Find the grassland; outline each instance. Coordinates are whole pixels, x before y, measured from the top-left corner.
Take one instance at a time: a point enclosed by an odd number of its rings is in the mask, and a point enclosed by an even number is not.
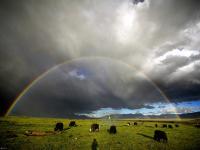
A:
[[[27,136],[23,133],[28,130],[41,131],[53,131],[56,123],[59,122],[63,122],[66,129],[70,121],[71,120],[65,119],[39,118],[18,117],[8,117],[0,118],[0,149],[8,149],[33,150],[37,149],[52,150],[56,149],[71,150],[90,150],[93,139],[96,138],[99,146],[100,150],[200,150],[200,129],[193,126],[195,120],[183,120],[178,122],[181,127],[175,128],[174,125],[174,121],[168,120],[143,120],[137,121],[139,125],[135,126],[123,126],[129,122],[133,122],[136,120],[110,120],[102,119],[80,120],[75,120],[78,125],[77,127],[73,127],[58,134],[53,135],[41,136]],[[168,143],[157,142],[152,139],[156,129],[158,129],[166,132],[168,137]],[[100,123],[100,131],[93,133],[89,132],[89,128],[92,123]],[[111,135],[106,131],[112,123],[117,126],[117,134]],[[161,128],[162,122],[166,122],[173,125],[174,129],[165,128]],[[158,123],[159,128],[155,128],[155,122]]]

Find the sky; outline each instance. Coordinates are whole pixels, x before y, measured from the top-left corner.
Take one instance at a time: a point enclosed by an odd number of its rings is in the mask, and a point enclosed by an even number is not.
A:
[[[0,114],[4,115],[23,90],[28,87],[27,92],[22,95],[11,113],[13,115],[48,116],[72,116],[76,114],[99,115],[103,112],[132,113],[154,114],[173,113],[165,111],[169,107],[177,113],[195,112],[199,111],[200,89],[200,0],[100,0],[84,0],[80,1],[76,0],[43,0],[39,1],[31,0],[2,0],[0,3],[0,18],[1,22],[0,31]],[[49,69],[50,70],[46,75],[29,87],[28,85]]]
[[[89,113],[76,114],[79,115],[85,115],[85,116],[97,118],[111,115],[120,114],[141,114],[145,116],[149,116],[153,115],[158,116],[164,114],[174,114],[175,111],[177,115],[178,114],[183,114],[188,113],[199,112],[200,106],[200,101],[192,101],[188,102],[181,102],[176,104],[174,103],[163,103],[157,102],[159,103],[152,103],[151,105],[147,105],[152,107],[147,107],[135,109],[131,109],[123,108],[119,109],[107,108],[102,108],[96,111],[93,111]]]

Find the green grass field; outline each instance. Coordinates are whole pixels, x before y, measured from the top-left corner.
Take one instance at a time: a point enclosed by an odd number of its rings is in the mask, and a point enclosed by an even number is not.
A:
[[[28,150],[37,149],[52,150],[56,149],[71,150],[90,150],[93,139],[96,138],[99,146],[100,150],[200,150],[200,129],[193,126],[195,120],[182,120],[178,122],[181,127],[175,128],[174,123],[169,120],[159,120],[159,123],[155,120],[147,120],[137,121],[139,125],[135,126],[123,126],[129,122],[133,123],[137,120],[108,120],[104,119],[84,120],[75,120],[78,125],[77,127],[73,127],[58,134],[53,135],[39,136],[27,136],[23,133],[28,130],[39,131],[53,131],[56,123],[59,122],[64,122],[64,128],[67,128],[70,121],[67,119],[43,118],[15,117],[8,117],[0,118],[0,149],[11,149]],[[157,142],[152,139],[156,129],[161,130],[166,132],[168,137],[168,143]],[[90,126],[93,123],[100,123],[100,132],[89,132]],[[107,131],[112,124],[117,125],[117,134],[111,136]],[[164,121],[168,124],[172,124],[174,128],[173,129],[165,128],[160,128]],[[155,128],[155,123],[158,123],[159,128]],[[142,124],[141,122],[145,122]]]

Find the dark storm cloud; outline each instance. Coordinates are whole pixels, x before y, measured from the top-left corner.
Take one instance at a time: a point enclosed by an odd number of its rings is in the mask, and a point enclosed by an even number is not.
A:
[[[144,108],[150,109],[154,109],[156,107],[149,105],[145,105]]]
[[[136,4],[144,2],[144,0],[132,0],[134,5],[135,4]]]
[[[99,0],[90,1],[86,0],[80,1],[60,0],[62,1],[44,0],[40,1],[30,0],[21,0],[17,1],[11,0],[2,0],[0,3],[0,18],[1,22],[0,33],[0,76],[1,82],[0,86],[2,99],[0,107],[5,106],[1,109],[1,113],[5,112],[7,108],[13,100],[23,89],[29,82],[49,68],[66,60],[87,56],[98,56],[109,57],[121,60],[139,68],[155,81],[161,88],[171,99],[180,101],[192,97],[199,100],[199,65],[199,55],[197,54],[186,57],[184,56],[169,56],[158,63],[154,63],[155,60],[176,48],[182,49],[199,51],[200,37],[199,38],[200,28],[200,0],[134,0],[132,1],[128,0],[122,1],[118,0],[98,1]],[[135,96],[131,93],[121,94],[120,88],[116,89],[109,87],[104,87],[103,94],[111,99],[118,99],[127,98],[127,95]],[[114,105],[124,105],[119,99],[119,104]],[[146,90],[144,86],[141,86],[144,92]],[[138,95],[143,93],[138,90]],[[156,95],[153,90],[151,95]],[[117,90],[114,92],[108,92],[111,91]],[[120,92],[120,98],[118,98]]]
[[[77,60],[63,66],[51,73],[39,82],[25,95],[21,99],[17,104],[12,113],[13,114],[21,115],[21,114],[33,116],[38,116],[39,115],[46,116],[50,116],[55,115],[64,117],[65,116],[72,116],[72,114],[79,114],[90,113],[97,110],[110,107],[116,109],[127,108],[134,109],[143,108],[152,109],[155,107],[148,105],[144,105],[145,102],[165,101],[162,96],[144,77],[137,75],[138,71],[133,73],[134,70],[119,62],[102,58],[95,58],[85,60],[83,59]],[[75,70],[79,72],[79,76],[76,74],[72,74]],[[80,75],[84,76],[84,78],[80,78]],[[145,95],[140,93],[145,91]]]

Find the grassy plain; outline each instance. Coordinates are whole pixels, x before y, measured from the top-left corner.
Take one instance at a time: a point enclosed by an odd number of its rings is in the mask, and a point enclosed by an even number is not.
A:
[[[136,120],[132,119],[120,120],[97,119],[75,120],[78,125],[77,127],[73,127],[62,132],[58,134],[53,135],[41,136],[27,136],[23,133],[28,130],[39,131],[53,131],[56,123],[59,122],[64,122],[64,128],[67,128],[70,121],[69,119],[49,118],[41,118],[19,117],[10,116],[0,118],[0,149],[35,150],[35,149],[48,150],[60,149],[67,150],[90,150],[93,139],[97,139],[99,150],[200,150],[200,129],[193,126],[196,120],[182,120],[178,121],[174,120],[168,120],[164,119],[160,120]],[[168,137],[168,143],[157,142],[152,139],[156,129],[161,130],[166,132]],[[100,123],[100,131],[93,133],[89,132],[89,128],[92,123]],[[112,124],[117,125],[117,134],[111,136],[107,131]],[[165,128],[161,128],[163,123],[172,124],[174,128],[173,129]],[[129,122],[133,123],[133,122],[137,121],[139,125],[124,126]],[[176,128],[174,126],[177,121],[180,127]],[[155,128],[155,123],[158,123],[158,128]]]

